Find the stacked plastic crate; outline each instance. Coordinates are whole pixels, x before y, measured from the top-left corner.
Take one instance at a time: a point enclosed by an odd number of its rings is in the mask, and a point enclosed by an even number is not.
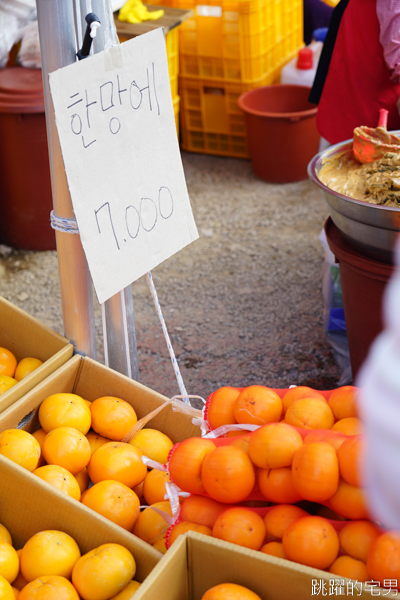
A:
[[[177,133],[179,138],[179,123],[180,101],[178,93],[178,84],[179,62],[179,26],[167,32],[166,37],[166,42],[168,62],[170,80],[173,103]]]
[[[201,0],[203,4],[197,4],[195,0],[163,0],[179,8],[193,9],[193,18],[184,21],[179,28],[179,84],[181,120],[181,144],[183,149],[196,152],[241,157],[249,157],[246,135],[244,116],[237,104],[238,97],[245,91],[261,86],[277,83],[282,66],[295,56],[303,43],[303,0]]]

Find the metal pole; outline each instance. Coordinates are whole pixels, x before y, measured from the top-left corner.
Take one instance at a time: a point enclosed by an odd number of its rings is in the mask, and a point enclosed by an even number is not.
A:
[[[106,325],[105,334],[107,338],[105,346],[106,362],[107,366],[136,380],[139,381],[139,375],[136,342],[132,293],[131,286],[129,286],[106,302],[104,306],[105,312],[105,321]]]
[[[110,0],[92,0],[92,5],[93,11],[101,20],[102,26],[97,30],[97,34],[93,41],[93,52],[96,53],[108,48],[119,43],[113,16]],[[82,5],[82,0],[81,1],[81,7]]]
[[[76,61],[76,50],[74,20],[72,0],[36,0],[42,60],[42,68],[51,177],[54,211],[57,216],[71,220],[74,216],[54,116],[54,109],[48,81],[49,73]],[[96,354],[92,283],[85,255],[81,243],[80,236],[56,231],[56,236],[64,329],[65,336],[73,343],[75,352],[95,358]]]
[[[107,366],[139,382],[139,374],[136,341],[133,302],[131,286],[130,285],[104,303],[104,311],[103,334],[106,338],[104,343],[105,361]],[[94,53],[100,52],[114,45],[119,43],[114,24],[113,17],[109,0],[91,0],[91,8],[101,22],[101,26],[98,30],[92,44],[92,49]],[[80,0],[80,13],[81,23],[77,23],[77,27],[81,26],[83,39],[86,29],[85,17],[88,12],[88,4],[86,0]],[[77,22],[80,15],[75,15]]]

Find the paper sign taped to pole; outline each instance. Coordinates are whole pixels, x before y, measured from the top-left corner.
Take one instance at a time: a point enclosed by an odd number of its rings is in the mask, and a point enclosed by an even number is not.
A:
[[[168,64],[163,30],[160,28],[105,51],[51,73],[49,77],[50,87],[55,110],[55,118],[73,207],[87,260],[99,302],[102,303],[190,243],[198,237],[187,190],[176,132],[175,119],[168,72]]]

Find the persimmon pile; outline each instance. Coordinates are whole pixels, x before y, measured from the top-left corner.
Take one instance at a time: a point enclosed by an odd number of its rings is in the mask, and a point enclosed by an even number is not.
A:
[[[0,433],[0,453],[56,488],[127,530],[137,535],[165,553],[165,534],[170,524],[155,510],[151,509],[140,512],[140,506],[146,504],[161,508],[164,514],[172,517],[169,502],[164,500],[169,475],[165,472],[147,468],[142,460],[143,455],[157,462],[166,463],[173,442],[163,433],[154,429],[142,429],[128,442],[121,441],[137,422],[137,416],[132,406],[121,398],[106,396],[90,402],[75,394],[59,393],[47,397],[39,407],[38,416],[41,428],[31,434],[21,429],[9,429]]]
[[[280,395],[274,390],[260,386],[251,386],[242,390],[230,387],[219,388],[207,402],[205,417],[212,429],[228,424],[259,425],[253,432],[231,431],[223,438],[192,438],[173,446],[167,467],[171,479],[181,490],[193,494],[182,503],[178,521],[167,531],[167,547],[171,545],[180,534],[192,530],[251,549],[327,571],[336,575],[362,581],[396,581],[400,586],[400,532],[385,531],[371,521],[366,501],[362,475],[363,439],[357,403],[357,388],[346,386],[329,393],[321,393],[306,387],[293,388]]]
[[[0,347],[0,395],[15,385],[20,381],[29,375],[43,363],[41,360],[33,357],[27,357],[18,362],[16,358],[12,352],[4,347]]]
[[[330,392],[320,392],[305,386],[294,387],[288,390],[275,390],[261,385],[252,385],[243,389],[226,386],[218,389],[208,398],[205,410],[205,418],[211,430],[215,429],[223,425],[236,424],[253,424],[261,426],[269,423],[283,421],[295,427],[303,429],[331,429],[349,435],[359,434],[361,427],[357,405],[357,388],[353,386],[344,386]]]
[[[0,599],[5,600],[78,600],[126,600],[139,588],[140,583],[134,580],[136,569],[136,562],[130,551],[120,544],[112,543],[104,544],[82,555],[78,545],[70,535],[58,530],[49,530],[38,532],[29,539],[21,549],[14,550],[11,534],[4,526],[0,524]]]
[[[377,525],[368,520],[346,521],[335,521],[316,514],[311,514],[300,506],[284,504],[261,508],[252,508],[244,506],[230,506],[200,495],[191,495],[182,503],[178,521],[167,531],[167,547],[171,546],[178,536],[189,531],[194,531],[273,556],[296,562],[311,567],[324,570],[332,574],[362,582],[371,581],[380,582],[383,587],[390,580],[393,589],[400,587],[400,531],[385,531]]]
[[[194,494],[204,494],[221,503],[234,504],[249,500],[264,500],[274,503],[296,503],[303,500],[325,504],[339,515],[349,519],[368,519],[369,515],[365,501],[365,492],[360,484],[359,459],[362,455],[363,435],[349,436],[329,430],[301,431],[286,423],[280,422],[265,425],[248,435],[222,440],[191,438],[176,445],[171,452],[168,464],[170,478],[181,490]]]
[[[236,423],[257,425],[255,431],[231,431],[223,438],[191,438],[175,445],[165,434],[153,429],[143,429],[128,442],[123,441],[137,422],[137,415],[129,403],[120,398],[105,396],[90,402],[75,394],[55,394],[45,399],[39,409],[38,416],[41,428],[31,434],[18,428],[0,432],[0,453],[67,494],[163,552],[181,535],[191,530],[270,555],[325,570],[335,575],[363,581],[400,581],[400,532],[383,530],[369,519],[360,464],[363,453],[363,439],[357,404],[357,389],[349,385],[330,393],[321,393],[301,386],[280,394],[260,385],[243,389],[222,388],[213,394],[205,415],[213,428]],[[166,492],[169,482],[190,496],[181,501],[179,516],[172,526],[173,516]],[[12,557],[9,578],[0,573],[11,584],[24,574],[15,575],[15,555],[7,548]],[[167,467],[167,471],[144,466],[143,455]],[[29,598],[39,600],[32,588]],[[78,595],[86,600],[85,594],[78,590]],[[45,577],[65,575],[51,573]],[[118,600],[130,596],[118,595]]]

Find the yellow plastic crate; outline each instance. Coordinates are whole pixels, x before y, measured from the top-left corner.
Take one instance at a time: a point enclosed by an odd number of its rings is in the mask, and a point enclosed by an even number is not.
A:
[[[166,43],[168,62],[171,90],[173,99],[176,99],[178,92],[178,85],[179,63],[179,32],[177,27],[168,32],[166,35]]]
[[[275,13],[280,20],[277,25],[275,42],[273,50],[274,54],[273,64],[281,67],[289,61],[292,57],[296,55],[299,49],[304,46],[303,35],[303,0],[274,0],[277,7],[279,6]]]
[[[166,44],[168,63],[171,92],[174,101],[178,95],[178,84],[179,62],[179,37],[178,28],[174,28],[166,34]],[[119,41],[122,43],[133,37],[119,34]]]
[[[179,41],[178,28],[174,28],[166,34],[166,44],[171,92],[173,103],[177,133],[179,139],[179,119],[180,99],[178,95],[178,85],[179,63]],[[132,37],[119,34],[119,39],[121,43],[126,41]]]
[[[194,17],[183,22],[179,29],[180,74],[184,76],[193,77],[223,79],[228,81],[253,82],[270,75],[297,50],[303,45],[303,0],[201,0],[201,5],[194,0],[173,0],[178,8],[189,8],[194,10]]]
[[[182,149],[194,152],[244,158],[250,157],[248,148],[244,114],[239,107],[237,101],[239,96],[246,91],[259,87],[279,83],[280,72],[285,60],[266,76],[254,82],[233,82],[222,79],[187,78],[180,75],[179,77],[181,144]],[[297,55],[297,50],[286,59],[290,60]]]
[[[181,146],[183,150],[202,153],[244,158],[249,158],[249,154],[244,115],[237,103],[238,97],[245,91],[278,82],[279,76],[279,70],[272,75],[250,84],[228,82],[224,80],[210,80],[198,78],[185,78],[180,76],[181,117],[180,121],[181,131]]]
[[[175,117],[175,121],[177,132],[178,138],[179,140],[179,125],[180,105],[180,99],[178,96],[174,99],[173,104]]]

